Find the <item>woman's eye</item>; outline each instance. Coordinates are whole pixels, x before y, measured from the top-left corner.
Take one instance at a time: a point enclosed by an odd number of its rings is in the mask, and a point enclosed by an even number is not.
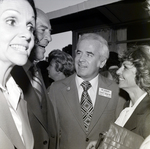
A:
[[[30,25],[27,27],[29,31],[33,33],[35,30],[35,28],[31,25]]]
[[[129,68],[128,67],[124,65],[124,68],[125,70]]]
[[[12,26],[14,26],[16,22],[15,19],[9,19],[5,21],[7,22],[6,23]]]

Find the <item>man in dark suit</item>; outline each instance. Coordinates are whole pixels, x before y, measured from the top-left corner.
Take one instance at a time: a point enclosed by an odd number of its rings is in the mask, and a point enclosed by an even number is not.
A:
[[[36,69],[36,74],[38,74],[38,80],[33,76],[35,75],[33,71],[35,66],[40,60],[44,58],[45,48],[51,40],[51,26],[48,18],[44,12],[38,9],[37,8],[37,13],[36,28],[35,33],[36,39],[35,46],[32,51],[29,59],[25,66],[21,67],[17,66],[12,70],[12,74],[15,80],[19,86],[20,86],[24,93],[24,97],[27,102],[29,120],[30,122],[31,128],[33,132],[34,140],[35,144],[34,145],[34,149],[56,149],[57,147],[57,132],[56,121],[53,107],[51,102],[48,98],[47,93],[41,73],[38,67]],[[40,84],[41,90],[38,90],[34,84],[34,78]]]
[[[118,87],[115,82],[111,81],[104,77],[99,74],[99,69],[104,66],[109,56],[109,51],[107,41],[97,34],[93,33],[88,33],[82,35],[79,39],[76,50],[75,63],[76,73],[69,77],[63,80],[53,83],[50,88],[49,92],[50,98],[53,103],[55,111],[58,116],[58,120],[60,137],[60,149],[85,149],[90,141],[95,140],[99,137],[99,132],[104,132],[109,129],[110,122],[114,122],[115,118],[115,114],[117,106],[118,100]]]

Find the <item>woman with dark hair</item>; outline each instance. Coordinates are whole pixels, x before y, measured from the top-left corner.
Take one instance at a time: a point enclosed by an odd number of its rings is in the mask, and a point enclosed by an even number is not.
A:
[[[120,114],[115,123],[116,124],[142,137],[142,138],[146,138],[150,133],[150,46],[143,45],[139,46],[133,47],[127,51],[124,55],[122,59],[122,64],[120,68],[116,72],[119,76],[119,87],[124,90],[129,94],[130,98],[130,100],[126,102],[126,107]],[[118,141],[120,138],[120,143],[125,142],[124,139],[126,139],[126,140],[131,137],[124,137],[127,134],[123,134],[123,138],[125,138],[121,140],[122,136],[118,136]],[[93,146],[95,146],[96,142],[90,143],[89,148]],[[135,137],[132,141],[135,139],[135,143],[137,141]],[[110,147],[108,145],[106,149]],[[128,140],[129,142],[132,140]],[[130,147],[133,149],[135,148]],[[115,139],[115,134],[114,137]]]
[[[24,99],[22,90],[18,86],[14,80],[10,73],[12,69],[15,65],[24,65],[27,61],[31,51],[34,45],[34,34],[33,36],[35,25],[35,16],[36,18],[34,3],[32,0],[0,0],[0,58],[0,71],[1,69],[0,78],[0,149],[12,149],[16,148],[21,149],[33,149],[34,141],[27,114],[26,102]]]

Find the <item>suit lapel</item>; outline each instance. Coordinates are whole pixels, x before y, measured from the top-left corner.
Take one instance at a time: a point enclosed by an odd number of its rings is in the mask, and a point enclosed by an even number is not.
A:
[[[0,126],[1,128],[7,136],[11,141],[14,146],[19,149],[25,149],[25,147],[22,141],[17,129],[11,114],[6,100],[2,92],[0,90],[0,96],[1,100],[0,105],[0,118],[1,118],[0,122]]]
[[[149,97],[147,94],[145,97],[139,104],[135,110],[132,114],[128,121],[127,122],[124,127],[130,130],[132,130],[136,128],[138,123],[137,119],[138,121],[140,118],[141,117],[142,117],[145,112],[146,109],[147,111],[147,106],[150,105],[149,102],[150,104]]]
[[[29,77],[28,77],[26,72],[24,71],[23,67],[15,66],[12,71],[11,73],[16,82],[23,91],[24,97],[24,98],[27,102],[28,109],[30,109],[40,122],[44,127],[47,130],[46,124],[43,118],[43,117],[40,106],[39,101],[40,100],[35,100],[38,98],[30,82]]]
[[[107,89],[109,84],[108,84],[102,80],[104,79],[101,78],[101,76],[99,76],[99,79],[97,91],[95,105],[94,110],[91,123],[89,129],[89,134],[90,132],[97,123],[101,117],[107,105],[110,100],[110,98],[105,97],[101,95],[99,95],[99,88],[102,88]]]
[[[71,76],[73,77],[70,77],[69,81],[64,83],[65,85],[65,86],[62,90],[62,92],[64,96],[66,101],[67,101],[68,105],[70,108],[75,118],[79,124],[81,128],[85,131],[85,128],[83,122],[81,110],[79,102],[78,93],[75,80],[75,75]]]
[[[32,133],[30,126],[27,115],[27,111],[26,106],[27,108],[26,103],[27,102],[23,100],[23,99],[21,99],[18,106],[17,111],[22,121],[23,138],[24,138],[25,145],[27,149],[32,149],[33,147],[33,141],[34,143],[33,138],[31,131]]]

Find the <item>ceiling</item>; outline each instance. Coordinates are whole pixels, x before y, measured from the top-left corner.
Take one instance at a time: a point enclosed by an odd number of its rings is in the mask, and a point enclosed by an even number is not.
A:
[[[110,4],[82,11],[68,15],[56,18],[50,20],[52,27],[52,34],[61,33],[61,32],[70,31],[80,30],[86,28],[98,26],[109,25],[110,27],[110,25],[115,28],[116,27],[127,26],[133,24],[144,23],[149,21],[149,17],[148,13],[145,8],[146,7],[145,0],[122,0],[124,1],[117,2]]]

